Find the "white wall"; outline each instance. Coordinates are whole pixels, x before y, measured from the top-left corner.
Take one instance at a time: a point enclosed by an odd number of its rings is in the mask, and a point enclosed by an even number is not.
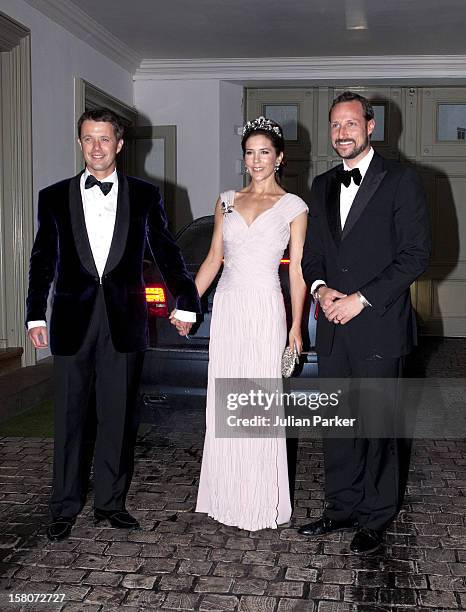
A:
[[[177,178],[178,190],[176,206],[184,209],[176,213],[177,226],[182,221],[213,213],[215,203],[220,191],[231,188],[240,188],[242,184],[242,177],[235,173],[235,160],[241,158],[240,138],[234,134],[234,125],[242,125],[242,87],[215,79],[203,80],[137,80],[134,85],[135,104],[140,114],[141,125],[177,125]]]
[[[243,86],[216,79],[133,81],[132,74],[95,50],[22,0],[0,0],[0,10],[31,30],[34,195],[36,202],[38,189],[74,174],[74,77],[81,77],[125,103],[136,107],[142,116],[141,125],[177,125],[177,206],[183,209],[175,216],[182,221],[212,213],[219,191],[231,188],[242,188],[242,177],[238,173],[237,160],[241,159],[240,138],[233,130],[243,122]]]
[[[37,196],[39,189],[64,178],[71,176],[75,173],[75,140],[76,134],[74,112],[74,77],[82,78],[129,105],[133,105],[133,87],[132,74],[119,66],[71,34],[66,30],[21,0],[0,0],[0,11],[30,30],[31,34],[32,108],[34,219],[36,224]],[[48,350],[39,350],[37,359],[43,359],[50,354]]]
[[[81,77],[96,86],[129,105],[133,105],[133,89],[132,74],[107,58],[32,7],[21,0],[0,0],[0,10],[31,30],[32,96],[33,138],[33,178],[35,201],[40,188],[74,174],[74,141],[75,137],[74,114],[74,77]]]

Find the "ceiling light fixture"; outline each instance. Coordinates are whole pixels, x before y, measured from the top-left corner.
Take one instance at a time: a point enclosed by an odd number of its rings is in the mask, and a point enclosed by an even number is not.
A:
[[[368,26],[364,0],[345,0],[345,12],[346,30],[367,30]]]

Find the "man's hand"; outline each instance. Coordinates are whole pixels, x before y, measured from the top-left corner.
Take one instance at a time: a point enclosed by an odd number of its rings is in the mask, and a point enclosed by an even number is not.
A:
[[[333,305],[334,301],[344,297],[346,297],[346,295],[334,289],[324,286],[322,286],[318,291],[319,299],[319,303],[325,315],[325,317],[329,308]]]
[[[179,335],[184,336],[188,336],[189,333],[192,327],[192,323],[188,322],[178,321],[180,320],[175,319],[176,323],[174,323],[179,334]]]
[[[353,294],[343,297],[332,302],[330,306],[326,309],[323,308],[326,318],[331,322],[344,325],[361,312],[364,307],[356,293]]]
[[[187,336],[189,333],[193,324],[191,322],[187,322],[181,321],[174,316],[176,309],[171,312],[169,317],[170,323],[175,326],[180,336]]]
[[[33,345],[37,349],[44,348],[48,348],[48,332],[46,326],[38,326],[30,329],[27,334],[29,339]]]

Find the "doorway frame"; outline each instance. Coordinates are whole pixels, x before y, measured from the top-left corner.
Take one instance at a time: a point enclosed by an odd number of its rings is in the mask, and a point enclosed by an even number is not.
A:
[[[23,347],[22,365],[27,366],[36,364],[36,352],[26,338],[25,327],[26,309],[25,305],[28,287],[29,254],[32,249],[34,230],[32,157],[32,107],[31,84],[31,31],[0,11],[0,56],[2,81],[0,123],[2,138],[0,161],[0,175],[2,186],[0,190],[0,227],[3,237],[0,247],[0,272],[2,279],[0,283],[0,348]]]
[[[137,118],[138,114],[135,108],[129,106],[85,80],[79,77],[75,77],[74,82],[74,124],[77,125],[78,119],[87,109],[91,109],[104,107],[110,109],[122,118],[126,126],[135,126],[137,122]],[[75,170],[78,174],[84,167],[84,161],[80,147],[76,139],[75,146]],[[124,146],[120,154],[120,158],[123,157],[123,169],[131,165],[131,160],[127,161],[127,156],[130,152]]]

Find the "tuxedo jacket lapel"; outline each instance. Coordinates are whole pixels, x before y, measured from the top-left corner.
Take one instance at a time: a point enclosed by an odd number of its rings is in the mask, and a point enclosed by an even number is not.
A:
[[[383,158],[375,154],[354,199],[343,229],[342,239],[343,241],[353,227],[368,204],[387,172],[384,168]]]
[[[340,205],[340,183],[337,179],[336,173],[338,172],[336,168],[329,180],[327,196],[327,214],[329,229],[332,236],[337,247],[340,245],[342,233],[341,228]]]
[[[82,173],[71,179],[69,189],[69,203],[72,231],[76,247],[81,262],[88,272],[94,276],[98,275],[91,249],[88,237],[85,221],[83,206],[80,187],[80,180]]]
[[[118,193],[116,217],[114,230],[110,249],[105,268],[104,273],[107,273],[117,265],[123,255],[125,249],[129,227],[130,211],[130,202],[128,181],[124,175],[118,172]]]

